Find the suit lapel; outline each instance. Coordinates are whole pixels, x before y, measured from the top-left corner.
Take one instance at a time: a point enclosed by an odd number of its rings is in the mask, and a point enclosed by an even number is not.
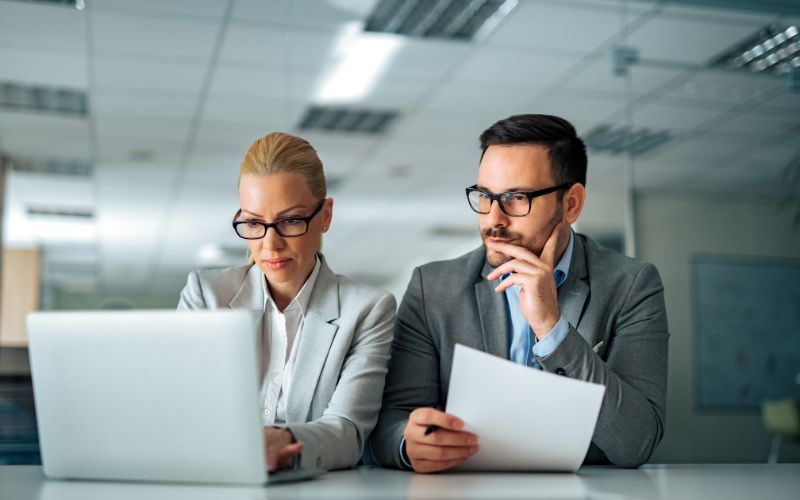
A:
[[[507,308],[504,294],[495,292],[494,288],[498,285],[496,281],[490,281],[485,278],[493,269],[484,259],[484,264],[478,280],[474,285],[482,331],[485,352],[507,359],[509,358]]]
[[[251,311],[256,319],[255,340],[255,348],[258,361],[258,384],[262,384],[267,362],[266,357],[266,352],[264,348],[264,339],[261,333],[263,326],[265,298],[264,293],[264,275],[258,266],[253,264],[248,271],[242,284],[237,292],[228,304],[231,309],[238,309]]]
[[[264,307],[263,274],[257,265],[252,265],[247,273],[244,281],[234,297],[228,304],[233,309],[244,309],[256,312],[263,312]]]
[[[558,290],[558,303],[560,311],[569,324],[577,328],[585,303],[589,296],[590,288],[587,282],[588,273],[587,273],[585,249],[582,238],[578,234],[574,234],[574,242],[573,253],[567,280]]]
[[[298,348],[292,382],[287,401],[287,422],[305,422],[309,413],[317,383],[338,327],[330,322],[340,317],[339,302],[338,281],[335,275],[327,265],[322,255],[318,254],[321,261],[321,267],[308,304]]]

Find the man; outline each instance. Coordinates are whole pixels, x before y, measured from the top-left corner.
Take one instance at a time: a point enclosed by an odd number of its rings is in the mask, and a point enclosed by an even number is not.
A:
[[[468,203],[478,216],[483,246],[454,260],[430,263],[415,269],[398,313],[392,352],[379,421],[369,441],[371,453],[381,465],[432,473],[456,467],[479,450],[481,437],[462,431],[463,423],[457,417],[444,413],[454,348],[457,342],[538,369],[606,386],[605,395],[585,463],[611,463],[623,467],[636,467],[646,462],[664,434],[668,335],[661,280],[655,266],[612,252],[587,237],[573,232],[570,226],[579,219],[584,204],[587,160],[585,146],[570,123],[559,117],[544,115],[516,115],[495,123],[480,136],[482,153],[476,185],[467,189]],[[536,399],[536,393],[527,393],[512,384],[497,390],[517,391],[518,397]],[[531,421],[530,425],[547,426],[548,422]],[[513,412],[513,407],[497,410]]]

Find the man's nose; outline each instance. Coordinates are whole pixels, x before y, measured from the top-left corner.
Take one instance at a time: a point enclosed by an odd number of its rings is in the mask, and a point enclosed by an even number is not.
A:
[[[509,224],[509,219],[508,215],[503,212],[501,208],[498,200],[494,200],[491,204],[489,213],[485,215],[487,223],[489,227],[505,227]]]

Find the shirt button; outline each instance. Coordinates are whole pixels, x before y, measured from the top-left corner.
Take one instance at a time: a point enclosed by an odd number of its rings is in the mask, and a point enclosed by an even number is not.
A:
[[[279,372],[278,371],[274,371],[272,374],[272,378],[276,380],[277,380],[279,376]]]
[[[271,417],[272,413],[271,409],[268,408],[264,410],[264,415],[269,417],[270,415]]]

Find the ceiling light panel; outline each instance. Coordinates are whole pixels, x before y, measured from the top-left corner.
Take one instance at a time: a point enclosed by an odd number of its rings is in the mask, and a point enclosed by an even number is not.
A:
[[[91,163],[83,160],[57,159],[46,159],[14,157],[5,159],[13,172],[76,177],[90,177],[93,173],[93,168]]]
[[[584,142],[591,151],[609,153],[613,155],[628,153],[634,156],[639,156],[652,151],[668,142],[673,138],[669,130],[656,130],[647,128],[635,129],[625,126],[616,126],[603,124],[594,128],[584,135]]]
[[[51,5],[67,7],[75,8],[82,11],[85,7],[85,0],[15,0],[20,2],[37,4],[46,5]]]
[[[80,117],[85,117],[89,114],[87,92],[69,89],[45,86],[25,85],[13,82],[0,82],[0,110],[31,112]]]
[[[490,30],[515,7],[517,0],[381,0],[369,16],[364,31],[383,32],[417,37],[438,38],[466,41],[481,37]]]
[[[755,73],[759,72],[783,75],[793,69],[800,68],[800,29],[795,25],[788,25],[774,24],[763,28],[743,42],[726,51],[712,61],[711,67]]]
[[[332,132],[341,132],[359,134],[383,134],[399,115],[398,111],[388,110],[377,110],[334,107],[313,106],[307,110],[298,127],[302,130],[318,130]]]

